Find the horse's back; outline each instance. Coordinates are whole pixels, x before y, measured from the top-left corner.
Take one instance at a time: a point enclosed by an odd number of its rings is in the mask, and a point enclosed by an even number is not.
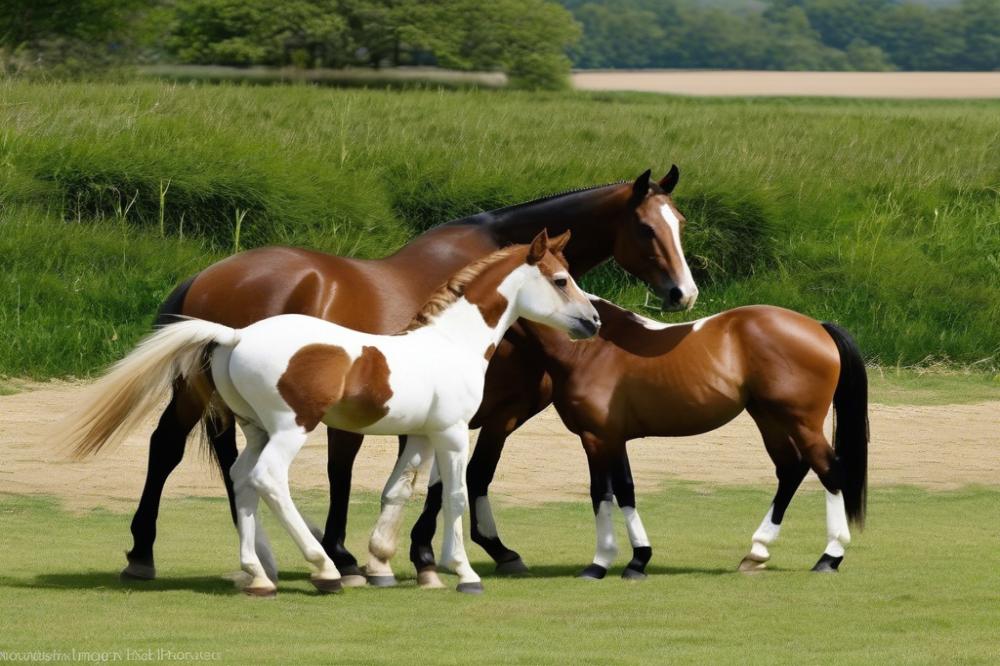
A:
[[[363,299],[370,290],[366,267],[359,261],[299,248],[281,247],[266,247],[248,251],[229,257],[206,268],[192,280],[183,301],[181,314],[242,328],[262,319],[282,314],[301,314],[322,318],[337,301],[355,301]],[[349,302],[339,309],[349,315]]]

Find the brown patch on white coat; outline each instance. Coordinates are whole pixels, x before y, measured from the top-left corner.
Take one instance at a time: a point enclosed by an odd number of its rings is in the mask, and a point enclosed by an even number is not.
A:
[[[376,347],[364,346],[360,355],[352,362],[346,351],[337,345],[313,344],[304,347],[294,354],[277,384],[278,392],[296,415],[296,422],[307,431],[314,429],[328,415],[343,427],[362,428],[376,422],[388,413],[387,403],[393,394],[388,380],[390,372],[384,355]]]

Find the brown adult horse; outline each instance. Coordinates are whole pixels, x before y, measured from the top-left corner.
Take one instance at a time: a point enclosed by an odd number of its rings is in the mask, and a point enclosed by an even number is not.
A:
[[[682,251],[678,231],[662,213],[675,210],[670,195],[680,176],[675,165],[659,183],[651,182],[649,170],[635,180],[566,193],[461,219],[429,230],[386,259],[356,260],[300,249],[264,247],[220,261],[179,286],[164,302],[157,323],[166,324],[179,315],[204,319],[239,328],[273,315],[295,313],[317,316],[366,333],[391,334],[404,328],[439,285],[463,266],[506,245],[527,243],[546,227],[554,236],[570,229],[573,237],[563,253],[575,278],[613,257],[628,272],[643,280],[672,309],[692,306],[698,294]],[[147,476],[140,503],[130,527],[135,541],[122,576],[149,580],[155,576],[153,553],[159,504],[165,480],[183,457],[186,438],[205,412],[205,397],[194,387],[177,381],[170,402],[151,437]],[[328,473],[331,485],[331,506],[322,543],[349,584],[364,583],[354,557],[343,547],[353,462],[363,439],[362,435],[330,430],[328,437]],[[234,520],[233,490],[228,471],[236,457],[235,430],[229,425],[209,425],[209,437],[223,474]],[[506,342],[500,345],[509,378],[525,372],[530,386],[535,377],[514,343]],[[486,394],[511,389],[487,380]],[[480,413],[480,421],[492,421],[489,414]],[[274,574],[273,561],[264,564]]]
[[[827,492],[827,546],[814,571],[837,571],[850,538],[847,521],[863,525],[866,507],[868,433],[866,373],[862,357],[850,336],[843,329],[782,308],[766,306],[741,307],[690,323],[664,326],[602,300],[594,301],[603,324],[597,338],[573,344],[565,334],[527,322],[523,324],[551,381],[552,400],[565,425],[581,438],[591,468],[591,493],[598,530],[597,554],[582,576],[601,579],[617,553],[611,523],[612,494],[618,494],[635,554],[623,576],[640,578],[652,552],[631,497],[623,498],[618,488],[631,492],[630,474],[624,453],[627,440],[649,436],[686,436],[704,433],[722,426],[746,409],[757,424],[777,473],[778,487],[772,506],[752,539],[752,548],[739,567],[745,571],[761,569],[769,558],[768,546],[776,540],[785,510],[809,469],[815,471]],[[485,492],[477,495],[470,491],[470,503],[477,507],[479,518],[472,530],[482,537],[499,539]],[[833,448],[823,433],[824,420],[832,405],[836,419]]]

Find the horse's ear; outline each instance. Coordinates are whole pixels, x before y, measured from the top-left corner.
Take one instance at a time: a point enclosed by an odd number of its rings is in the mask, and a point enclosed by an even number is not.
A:
[[[644,200],[648,193],[650,185],[651,170],[648,169],[637,178],[633,185],[630,201],[633,205],[637,205]]]
[[[548,247],[552,253],[561,253],[567,245],[571,236],[571,231],[567,229],[564,233],[550,240]]]
[[[541,261],[549,247],[549,241],[546,229],[543,229],[533,240],[530,245],[526,261],[527,265],[534,265]]]
[[[668,194],[672,193],[679,180],[679,168],[674,164],[663,178],[659,182],[660,187]]]

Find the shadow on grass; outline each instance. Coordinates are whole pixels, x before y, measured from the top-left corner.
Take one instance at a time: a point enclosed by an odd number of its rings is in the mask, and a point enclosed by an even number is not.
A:
[[[515,576],[496,574],[492,564],[477,564],[476,568],[484,578],[500,579],[515,578],[576,578],[586,565],[532,565],[526,574]],[[692,567],[648,565],[645,572],[650,576],[669,575],[709,575],[716,576],[720,575],[739,574],[735,567],[731,569],[706,567]],[[624,567],[620,566],[611,568],[606,577],[611,578],[620,577]]]
[[[32,578],[16,578],[0,576],[0,587],[24,589],[73,590],[96,590],[126,593],[160,592],[167,591],[186,591],[216,596],[232,596],[240,594],[231,581],[218,576],[191,576],[163,577],[148,581],[122,581],[117,573],[105,572],[62,572],[37,575]],[[314,595],[319,594],[311,588],[306,589],[282,587],[282,583],[308,580],[308,574],[293,572],[282,576],[278,583],[279,593]]]

